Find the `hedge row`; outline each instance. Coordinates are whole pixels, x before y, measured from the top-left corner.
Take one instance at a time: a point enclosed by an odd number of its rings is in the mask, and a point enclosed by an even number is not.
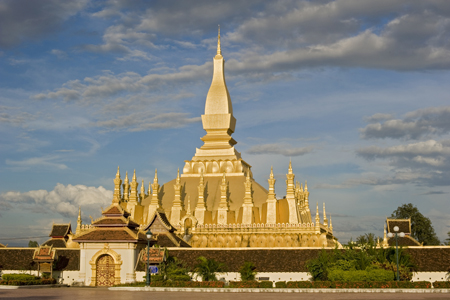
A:
[[[50,278],[48,279],[28,280],[0,280],[0,285],[12,285],[16,286],[27,285],[39,285],[56,284],[56,279],[52,278]]]
[[[431,288],[431,282],[425,281],[410,282],[406,281],[368,282],[351,282],[311,281],[282,281],[274,283],[276,288]],[[224,282],[220,281],[151,281],[151,287],[201,287],[224,288]],[[272,281],[229,281],[229,288],[272,288]],[[450,288],[450,281],[437,281],[433,282],[433,288]],[[50,284],[50,282],[43,283],[46,281],[53,280],[56,284],[56,279],[43,279],[36,283],[31,283],[32,281],[22,281],[23,284],[17,284],[17,281],[11,285],[39,284]],[[132,283],[117,285],[118,286],[145,286],[146,282],[135,282],[137,283]],[[0,284],[9,284],[8,281],[2,280]]]
[[[331,281],[352,282],[363,282],[361,281],[370,282],[375,281],[384,282],[393,281],[395,278],[395,274],[390,270],[378,269],[368,270],[370,271],[364,270],[358,270],[346,271],[337,269],[335,270],[331,270],[328,275],[328,279]]]
[[[229,287],[232,288],[271,288],[273,287],[273,283],[270,281],[260,281],[262,282],[254,281],[230,281],[229,283]]]
[[[436,288],[450,288],[450,281],[437,281],[433,282],[433,287]]]
[[[425,281],[409,282],[411,281],[387,281],[383,282],[379,281],[365,282],[356,282],[324,281],[290,281],[285,284],[280,283],[276,283],[276,287],[297,288],[431,288],[431,282]]]
[[[40,277],[28,274],[3,274],[2,277],[2,279],[8,281],[12,280],[27,281],[32,281],[39,280],[40,278]]]
[[[223,288],[224,286],[224,282],[220,281],[152,281],[150,285],[152,287],[206,287],[219,288]]]

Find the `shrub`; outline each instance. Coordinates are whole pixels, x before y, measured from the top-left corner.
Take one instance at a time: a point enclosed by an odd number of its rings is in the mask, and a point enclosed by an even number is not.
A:
[[[150,280],[151,282],[156,281],[163,281],[164,279],[164,275],[151,275]],[[146,276],[144,276],[144,279],[146,279]]]
[[[259,288],[259,282],[255,281],[230,281],[229,283],[229,287],[232,288]]]
[[[261,288],[273,288],[273,284],[272,281],[260,281],[258,287]]]
[[[177,257],[169,256],[168,257],[166,263],[164,263],[160,264],[161,275],[165,276],[165,278],[170,280],[177,281],[184,281],[189,280],[191,279],[188,273],[189,273],[190,270],[183,261],[178,259]],[[175,277],[181,275],[185,277]],[[189,277],[189,279],[185,278]]]
[[[328,254],[325,250],[326,249],[322,249],[322,250],[317,258],[307,261],[306,266],[308,270],[311,274],[313,278],[313,280],[327,280],[328,278],[328,269],[332,259],[332,255]]]
[[[433,282],[433,287],[436,288],[450,288],[450,281],[437,281]]]
[[[48,278],[50,279],[44,279],[24,280],[2,280],[0,281],[0,285],[12,285],[16,286],[29,285],[35,285],[52,284],[56,284],[56,279],[52,278]]]
[[[330,288],[331,286],[331,282],[329,281],[316,281],[312,282],[312,287],[315,288]]]
[[[223,288],[224,286],[224,282],[220,281],[199,281],[201,282],[195,281],[154,281],[156,282],[151,282],[151,287],[206,287],[219,288]]]
[[[225,272],[226,268],[225,264],[218,262],[213,259],[208,259],[204,256],[200,256],[198,259],[198,263],[195,267],[194,271],[201,277],[203,281],[217,281],[217,279],[215,273]]]
[[[255,280],[255,276],[257,272],[255,271],[256,267],[255,267],[254,263],[250,262],[245,262],[241,267],[239,271],[241,278],[242,281],[246,281]]]
[[[39,279],[39,277],[33,275],[25,274],[3,274],[2,277],[3,280],[7,280],[8,281],[13,280],[26,281],[30,281]]]
[[[280,282],[276,282],[275,285],[276,288],[287,288],[287,285],[285,281],[278,281]]]
[[[394,274],[392,271],[381,269],[375,269],[367,268],[367,270],[358,270],[346,271],[335,269],[329,271],[328,275],[328,279],[331,281],[349,282],[384,281],[390,281],[394,279]]]
[[[353,281],[351,282],[333,282],[330,287],[333,288],[363,288],[367,287],[367,282],[359,281],[361,282]]]
[[[168,280],[175,281],[190,281],[191,279],[192,278],[188,275],[168,275],[167,278]]]
[[[394,280],[394,274],[392,271],[381,269],[373,269],[367,272],[367,281],[390,281]]]
[[[290,281],[286,283],[286,287],[289,288],[312,288],[312,282],[310,281]]]

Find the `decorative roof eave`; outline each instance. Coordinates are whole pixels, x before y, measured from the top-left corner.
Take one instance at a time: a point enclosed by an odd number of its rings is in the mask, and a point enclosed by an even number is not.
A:
[[[128,219],[126,218],[122,215],[114,216],[115,217],[110,216],[106,216],[104,215],[93,222],[92,221],[92,225],[97,226],[108,224],[109,225],[116,225],[118,226],[125,225],[128,223]],[[101,223],[105,220],[114,220],[118,222],[116,223]]]
[[[62,238],[63,238],[68,235],[71,231],[71,224],[69,223],[65,223],[57,224],[53,223],[51,233],[50,231],[49,237]],[[54,231],[55,227],[66,227],[64,232],[60,232],[60,234],[56,235],[55,236]]]
[[[167,219],[165,213],[161,213],[157,210],[156,210],[151,218],[151,222],[145,227],[145,231],[146,230],[151,227],[151,226],[154,222],[156,217],[158,217],[161,222],[166,229],[171,232],[176,231],[176,230],[170,223]]]
[[[50,245],[51,246],[41,246],[34,251],[33,256],[33,261],[44,262],[51,262],[55,260],[56,251],[52,248],[54,247]],[[47,254],[44,255],[40,252],[44,249],[48,249]]]
[[[122,216],[126,217],[130,216],[130,213],[127,211],[117,203],[114,203],[104,210],[102,210],[102,215],[104,216],[108,216],[112,217],[117,216]]]

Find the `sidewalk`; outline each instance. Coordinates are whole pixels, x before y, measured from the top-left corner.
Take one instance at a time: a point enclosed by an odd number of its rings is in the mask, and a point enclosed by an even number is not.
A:
[[[4,285],[0,285],[0,290],[3,289],[11,290],[12,289],[33,289],[52,288],[56,288],[65,287],[69,287],[68,285],[60,284],[52,284],[48,285],[24,285],[20,286]]]
[[[215,293],[450,293],[450,289],[436,289],[432,288],[428,289],[325,289],[314,289],[310,288],[306,289],[284,288],[270,288],[266,289],[262,288],[193,288],[171,287],[110,287],[109,290],[124,291],[136,291],[169,292],[192,292]]]

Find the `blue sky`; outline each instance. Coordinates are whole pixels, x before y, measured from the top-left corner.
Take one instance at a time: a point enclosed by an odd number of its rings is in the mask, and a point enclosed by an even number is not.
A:
[[[312,211],[316,202],[325,202],[332,218],[335,234],[342,242],[368,232],[382,235],[384,220],[401,204],[412,203],[431,220],[440,239],[444,240],[450,230],[449,186],[450,182],[450,1],[367,1],[355,0],[317,1],[110,1],[0,0],[0,211],[1,243],[24,246],[29,239],[45,241],[53,222],[76,222],[78,206],[82,207],[84,223],[97,216],[112,200],[113,181],[118,164],[123,172],[136,170],[138,181],[144,179],[146,188],[157,167],[160,183],[170,181],[202,144],[200,137],[204,135],[200,120],[212,75],[212,59],[215,54],[217,25],[221,24],[221,37],[227,83],[237,121],[234,137],[237,149],[252,167],[255,179],[266,187],[271,165],[277,178],[276,191],[278,197],[285,195],[285,175],[291,158],[297,181],[308,181]]]

